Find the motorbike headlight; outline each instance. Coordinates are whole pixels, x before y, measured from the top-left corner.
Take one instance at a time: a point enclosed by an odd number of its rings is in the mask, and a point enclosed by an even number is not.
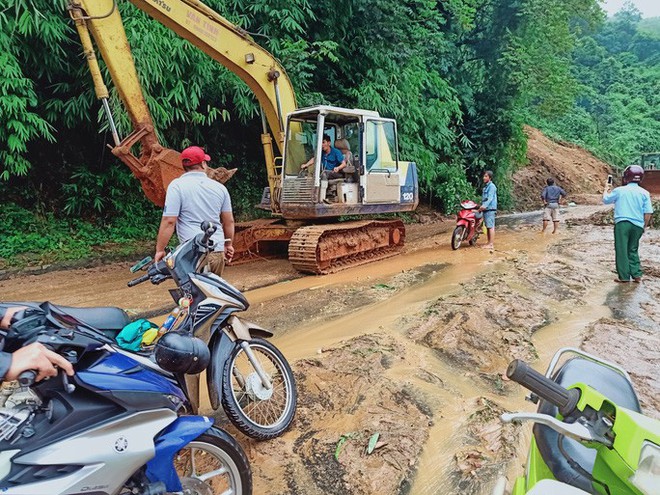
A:
[[[638,464],[638,470],[630,477],[630,482],[645,495],[650,495],[657,494],[658,486],[660,486],[660,446],[647,441],[643,443]]]

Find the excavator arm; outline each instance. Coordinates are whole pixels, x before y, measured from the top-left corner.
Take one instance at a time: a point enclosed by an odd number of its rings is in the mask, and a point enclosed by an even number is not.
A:
[[[178,152],[163,147],[158,141],[153,122],[144,98],[116,0],[69,0],[68,10],[75,23],[94,82],[96,95],[102,102],[109,119],[115,142],[112,152],[126,164],[140,181],[147,197],[157,205],[163,205],[167,185],[183,172]],[[271,135],[275,136],[275,141],[281,157],[284,144],[285,116],[296,109],[295,95],[291,83],[279,62],[267,51],[255,43],[248,34],[197,0],[129,0],[137,7],[213,58],[242,79],[256,96],[262,108],[263,126],[261,139],[264,150],[271,197],[271,207],[274,213],[280,212],[277,200],[281,177],[281,166],[277,166]],[[91,38],[93,38],[123,103],[128,111],[134,131],[122,140],[117,135],[107,102],[108,92],[103,82]],[[215,178],[223,182],[233,175],[233,171],[216,169]],[[141,146],[140,156],[136,157],[131,150],[138,142]]]

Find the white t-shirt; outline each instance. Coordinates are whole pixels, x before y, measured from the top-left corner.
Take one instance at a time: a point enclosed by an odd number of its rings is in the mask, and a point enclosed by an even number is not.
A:
[[[212,237],[215,251],[224,251],[224,233],[220,223],[220,212],[232,212],[231,200],[227,188],[222,184],[210,178],[202,171],[191,171],[184,174],[170,183],[167,190],[163,216],[177,217],[176,226],[177,235],[182,243],[188,240],[201,232],[200,226],[203,221],[209,221],[219,226],[216,232]]]

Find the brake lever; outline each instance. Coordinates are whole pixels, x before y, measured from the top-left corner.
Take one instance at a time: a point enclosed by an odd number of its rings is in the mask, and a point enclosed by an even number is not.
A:
[[[590,428],[580,423],[566,423],[546,414],[534,413],[505,413],[501,415],[501,420],[506,423],[517,422],[530,421],[547,426],[552,429],[563,435],[578,441],[586,441],[590,442],[597,441],[609,447],[612,445],[612,441],[601,436],[596,437]]]

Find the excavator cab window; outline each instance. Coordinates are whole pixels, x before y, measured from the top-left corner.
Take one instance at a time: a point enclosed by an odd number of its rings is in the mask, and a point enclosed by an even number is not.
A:
[[[316,122],[295,121],[291,121],[289,126],[286,147],[285,175],[297,175],[300,171],[300,166],[315,155],[317,138],[316,127]]]
[[[398,151],[396,143],[396,129],[394,121],[386,120],[367,120],[365,128],[366,168],[368,172],[386,171],[393,172],[398,170]]]

